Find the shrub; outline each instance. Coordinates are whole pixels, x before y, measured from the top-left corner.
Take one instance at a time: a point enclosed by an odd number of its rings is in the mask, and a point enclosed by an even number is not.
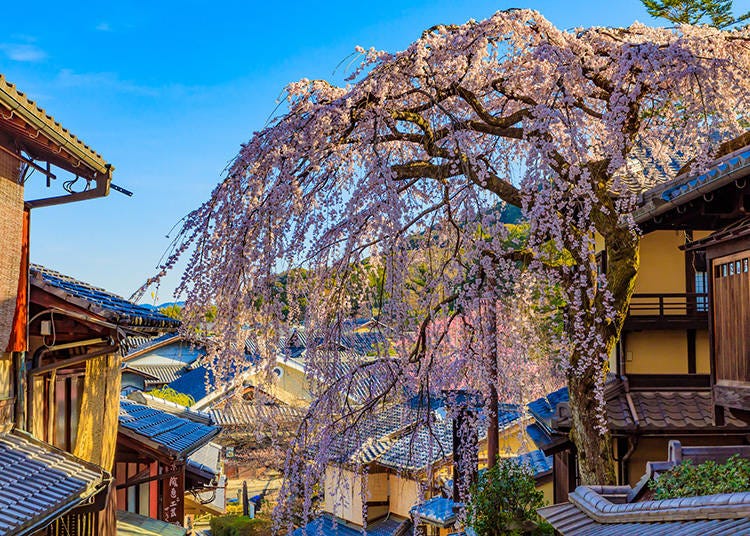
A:
[[[690,460],[686,460],[669,471],[662,474],[656,479],[649,482],[650,489],[654,490],[654,496],[656,500],[726,493],[750,491],[750,460],[734,455],[725,464],[719,464],[713,461],[708,461],[695,466]]]
[[[536,490],[534,476],[529,468],[510,459],[501,459],[495,467],[481,474],[477,483],[471,490],[471,499],[467,507],[467,521],[469,526],[473,527],[479,536],[534,535],[553,534],[552,527],[541,520],[535,511],[544,505],[544,494],[540,491]]]
[[[271,521],[263,517],[251,518],[244,516],[240,516],[226,515],[228,516],[215,517],[210,520],[210,524],[212,536],[266,536],[271,533]]]
[[[195,400],[192,396],[178,392],[172,388],[166,386],[148,391],[148,394],[187,407],[189,407],[195,404]]]

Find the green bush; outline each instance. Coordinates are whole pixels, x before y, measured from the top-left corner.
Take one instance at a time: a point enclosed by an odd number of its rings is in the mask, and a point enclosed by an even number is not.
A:
[[[195,400],[192,396],[178,392],[172,388],[165,386],[164,387],[151,390],[146,393],[148,394],[187,407],[189,407],[195,404]]]
[[[537,490],[533,474],[529,468],[509,459],[501,459],[495,467],[481,474],[477,483],[471,490],[471,499],[467,507],[467,523],[477,532],[478,536],[545,535],[554,533],[551,526],[539,518],[535,510],[545,505],[543,492]]]
[[[266,536],[271,533],[271,521],[264,518],[250,518],[246,516],[238,516],[226,515],[228,516],[215,517],[210,520],[210,524],[212,536]]]
[[[650,489],[654,490],[656,500],[726,493],[750,491],[750,460],[734,455],[725,464],[719,464],[713,461],[708,461],[695,466],[690,460],[686,460],[669,471],[662,474],[656,479],[649,482]]]

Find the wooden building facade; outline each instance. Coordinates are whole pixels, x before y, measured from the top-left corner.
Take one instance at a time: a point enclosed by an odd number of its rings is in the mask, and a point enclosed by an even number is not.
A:
[[[605,390],[607,417],[613,438],[619,485],[632,485],[643,475],[647,461],[663,458],[672,438],[687,446],[747,444],[750,431],[750,275],[744,270],[750,260],[750,179],[750,146],[740,146],[748,141],[747,136],[721,150],[722,155],[703,173],[687,172],[641,194],[640,205],[634,216],[643,234],[640,243],[640,265],[631,302],[620,339],[609,361],[610,374]],[[567,439],[570,423],[566,392],[562,398],[550,399],[546,453],[554,454],[555,502],[564,501],[579,483],[575,449]],[[606,244],[597,241],[601,269],[606,270]]]

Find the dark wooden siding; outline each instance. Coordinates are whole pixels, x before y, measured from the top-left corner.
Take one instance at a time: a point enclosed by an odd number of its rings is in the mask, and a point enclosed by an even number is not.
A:
[[[713,322],[713,340],[717,382],[727,381],[732,382],[750,382],[750,250],[713,259],[712,264]]]
[[[570,450],[565,450],[554,454],[553,463],[553,492],[555,504],[568,501],[568,493],[572,492],[577,486],[577,467],[575,454]]]

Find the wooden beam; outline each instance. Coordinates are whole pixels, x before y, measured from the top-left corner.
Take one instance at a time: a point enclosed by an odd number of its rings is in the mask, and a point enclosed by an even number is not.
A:
[[[180,464],[177,468],[166,473],[159,474],[154,476],[150,475],[150,467],[135,475],[124,483],[116,486],[116,489],[122,489],[138,485],[149,482],[160,481],[164,480],[173,476],[179,475],[184,467],[184,464]]]

